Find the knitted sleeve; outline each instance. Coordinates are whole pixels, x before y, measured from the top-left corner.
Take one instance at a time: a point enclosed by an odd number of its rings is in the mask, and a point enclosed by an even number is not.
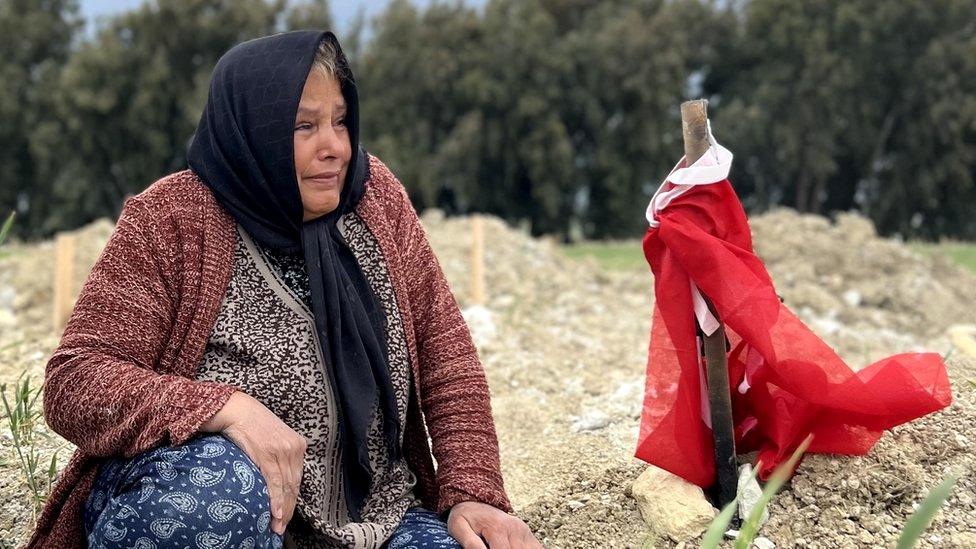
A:
[[[159,361],[175,320],[176,303],[169,290],[177,282],[164,279],[154,244],[149,208],[136,196],[126,200],[116,227],[83,285],[60,342],[46,366],[43,396],[44,416],[50,427],[87,454],[97,456],[120,455],[130,457],[168,440],[173,444],[182,444],[221,408],[235,390],[234,386],[208,382],[200,382],[177,375],[159,372]]]
[[[479,501],[508,512],[512,509],[504,489],[500,466],[498,443],[491,410],[489,387],[468,328],[419,219],[402,185],[397,181],[398,239],[407,280],[410,304],[418,348],[422,407],[432,443],[432,450],[438,465],[436,473],[440,492],[437,512],[442,513],[461,501]]]

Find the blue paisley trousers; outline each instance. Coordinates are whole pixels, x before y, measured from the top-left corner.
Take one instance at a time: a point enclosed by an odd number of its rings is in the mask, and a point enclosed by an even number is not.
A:
[[[254,463],[237,445],[220,434],[200,434],[180,446],[158,447],[129,458],[109,457],[99,471],[85,509],[84,524],[90,549],[159,549],[176,548],[199,549],[282,549],[284,538],[270,529],[271,518],[268,493],[264,478]],[[439,549],[457,549],[461,547],[448,533],[446,524],[432,511],[416,507],[410,509],[383,547],[390,549],[422,548]]]

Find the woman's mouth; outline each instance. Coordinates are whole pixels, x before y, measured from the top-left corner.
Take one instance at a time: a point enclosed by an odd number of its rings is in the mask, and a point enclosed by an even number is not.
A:
[[[337,186],[339,181],[339,172],[325,172],[317,174],[304,178],[308,181],[311,182],[317,186],[325,188],[331,188]]]

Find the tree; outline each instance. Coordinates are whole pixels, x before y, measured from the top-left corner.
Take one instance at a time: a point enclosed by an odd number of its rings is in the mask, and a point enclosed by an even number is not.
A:
[[[971,16],[976,6],[972,0],[919,0],[879,3],[866,0],[803,2],[784,0],[754,0],[741,7],[725,68],[712,74],[705,88],[720,99],[716,105],[716,123],[736,149],[735,182],[751,206],[762,208],[783,202],[803,211],[822,213],[857,208],[869,215],[884,234],[897,231],[906,236],[946,234],[976,237],[968,209],[976,200],[974,185],[973,97],[976,92],[976,78],[971,47],[976,39],[976,25]]]
[[[55,183],[65,218],[56,221],[59,226],[73,226],[101,216],[116,217],[126,195],[139,192],[161,175],[185,168],[185,146],[195,128],[205,102],[210,74],[219,56],[238,42],[274,32],[283,2],[211,0],[159,0],[114,18],[94,39],[81,45],[63,71],[57,103],[59,116],[66,122],[65,150],[71,150]]]
[[[52,104],[62,67],[69,57],[71,44],[81,25],[76,0],[7,0],[0,3],[0,121],[0,211],[7,212],[17,208],[20,214],[14,233],[21,237],[33,236],[48,208],[47,199],[52,192],[50,182],[57,173],[60,165],[58,156],[50,154],[49,143],[62,131],[61,122],[52,111]]]

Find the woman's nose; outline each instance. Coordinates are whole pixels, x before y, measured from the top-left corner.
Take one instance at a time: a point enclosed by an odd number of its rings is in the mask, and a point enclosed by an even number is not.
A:
[[[341,136],[334,127],[330,126],[319,132],[318,141],[317,156],[322,159],[334,156],[339,157],[342,145]]]

